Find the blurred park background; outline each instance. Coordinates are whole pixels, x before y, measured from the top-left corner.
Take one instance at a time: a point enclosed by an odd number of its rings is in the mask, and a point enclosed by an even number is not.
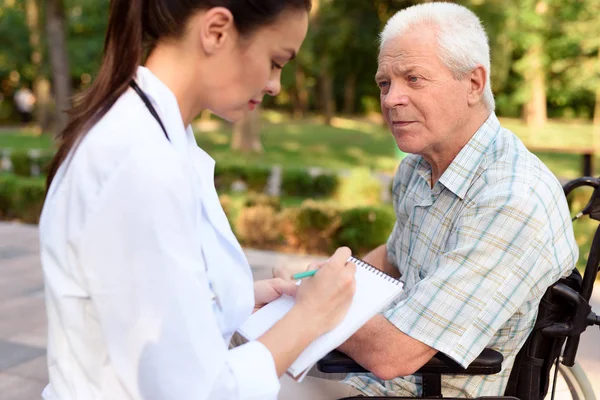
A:
[[[199,145],[217,160],[215,182],[233,229],[246,247],[293,252],[324,253],[341,244],[349,245],[359,254],[385,241],[395,221],[390,196],[392,174],[403,157],[383,123],[379,109],[379,90],[373,79],[377,67],[378,35],[389,17],[399,10],[422,1],[414,0],[314,0],[309,33],[298,57],[283,71],[281,95],[266,100],[261,108],[233,126],[206,112],[193,123]],[[492,64],[492,85],[501,122],[517,134],[561,180],[598,173],[600,149],[600,0],[460,0],[480,17],[490,37]],[[71,99],[90,85],[100,64],[109,0],[0,0],[0,219],[37,223],[44,195],[44,173],[55,149],[54,135],[64,126]],[[585,260],[593,226],[585,221],[577,225],[577,238],[583,247],[581,262]],[[585,200],[575,197],[569,200],[574,207]]]

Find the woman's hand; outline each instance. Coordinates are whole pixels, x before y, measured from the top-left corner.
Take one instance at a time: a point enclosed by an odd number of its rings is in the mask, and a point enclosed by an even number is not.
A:
[[[297,291],[298,286],[291,280],[285,280],[281,278],[274,278],[272,279],[262,280],[254,282],[254,288],[255,304],[253,312],[255,312],[267,304],[283,295],[295,296]]]
[[[312,277],[304,279],[297,291],[296,304],[306,315],[309,320],[319,329],[322,334],[336,327],[346,315],[353,298],[356,285],[355,278],[356,266],[352,263],[347,261],[351,255],[351,250],[345,247],[337,250],[329,260],[319,265],[319,271]]]
[[[297,267],[283,266],[277,266],[273,267],[273,278],[280,278],[285,280],[289,282],[294,282],[293,275],[315,269],[317,269],[325,265],[326,261],[321,261],[319,262],[314,262],[306,266]]]
[[[283,294],[291,294],[296,293],[296,305],[270,329],[258,339],[271,353],[275,362],[277,372],[281,376],[292,363],[307,346],[319,336],[337,326],[345,316],[351,304],[355,290],[355,277],[356,265],[347,262],[351,254],[349,248],[339,248],[329,260],[321,265],[312,265],[313,269],[321,266],[314,276],[303,279],[302,284],[298,286],[281,278],[257,282],[255,286],[256,302],[257,306],[263,305]]]

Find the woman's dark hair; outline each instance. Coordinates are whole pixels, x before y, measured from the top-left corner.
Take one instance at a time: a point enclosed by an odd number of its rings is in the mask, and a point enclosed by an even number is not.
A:
[[[111,0],[109,20],[105,39],[103,60],[96,78],[88,90],[78,98],[69,113],[70,117],[68,125],[57,137],[59,141],[59,148],[50,166],[47,181],[48,189],[58,169],[86,131],[102,118],[126,90],[146,52],[151,49],[160,39],[181,37],[185,31],[188,19],[197,11],[217,7],[226,7],[232,14],[236,28],[241,35],[249,35],[256,29],[274,22],[281,13],[287,10],[311,10],[311,0]]]

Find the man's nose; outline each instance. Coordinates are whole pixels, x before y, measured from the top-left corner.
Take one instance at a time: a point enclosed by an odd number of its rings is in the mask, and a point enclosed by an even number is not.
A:
[[[409,102],[409,98],[405,90],[399,85],[394,85],[392,84],[387,94],[384,95],[383,100],[384,106],[387,108],[393,108],[401,106],[406,106]]]

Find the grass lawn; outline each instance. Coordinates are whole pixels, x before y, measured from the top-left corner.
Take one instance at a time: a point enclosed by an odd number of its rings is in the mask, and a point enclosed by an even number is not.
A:
[[[197,133],[198,144],[215,158],[217,162],[228,163],[237,163],[244,161],[255,164],[279,164],[285,167],[315,166],[336,169],[347,169],[358,166],[365,166],[377,170],[393,172],[399,161],[398,152],[393,139],[384,126],[361,120],[342,118],[335,118],[332,126],[326,126],[314,119],[291,121],[276,113],[266,111],[261,131],[261,138],[264,148],[263,154],[244,155],[230,151],[231,129],[223,125],[215,131]],[[586,147],[590,145],[592,129],[591,124],[550,121],[543,130],[535,131],[529,129],[518,119],[501,119],[503,125],[515,132],[528,145],[562,148],[571,147]],[[562,178],[573,178],[581,175],[582,157],[578,155],[558,153],[536,153],[556,175]],[[48,134],[39,136],[21,132],[0,132],[0,149],[5,148],[21,149],[36,148],[48,149],[52,147],[52,141]],[[596,157],[596,166],[600,167],[600,158]]]

